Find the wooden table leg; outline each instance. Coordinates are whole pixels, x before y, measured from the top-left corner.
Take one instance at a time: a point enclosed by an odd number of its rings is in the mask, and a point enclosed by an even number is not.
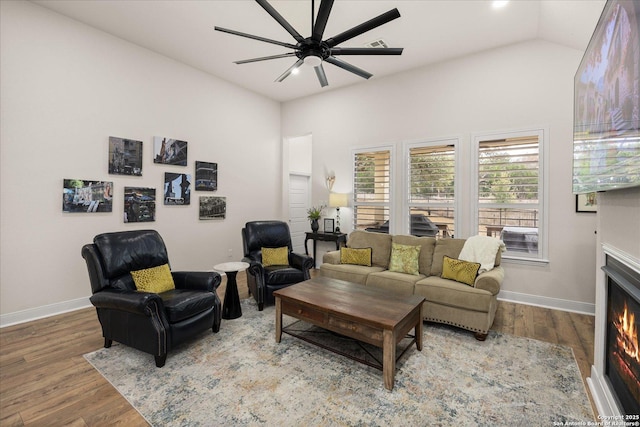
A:
[[[282,305],[281,300],[278,296],[275,299],[276,314],[275,337],[276,343],[280,343],[281,342],[282,330]]]
[[[385,388],[391,391],[394,385],[396,354],[396,350],[395,333],[391,330],[385,329],[383,333],[383,375]]]
[[[423,340],[423,304],[420,305],[418,321],[415,327],[415,335],[417,350],[420,351],[422,350]]]

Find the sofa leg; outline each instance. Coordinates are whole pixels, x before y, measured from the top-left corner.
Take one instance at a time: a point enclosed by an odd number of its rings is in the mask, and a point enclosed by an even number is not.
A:
[[[157,367],[160,368],[164,366],[166,361],[167,354],[166,353],[163,355],[158,356],[154,356],[155,358],[155,362]]]
[[[212,332],[215,333],[219,332],[221,324],[220,325],[220,321],[214,321],[212,328]]]
[[[488,335],[488,333],[484,333],[476,332],[474,335],[477,340],[480,341],[485,341]]]
[[[258,309],[259,311],[263,311],[264,307],[264,303],[258,303]]]
[[[112,340],[107,338],[105,338],[104,344],[104,348],[110,348],[112,344]]]

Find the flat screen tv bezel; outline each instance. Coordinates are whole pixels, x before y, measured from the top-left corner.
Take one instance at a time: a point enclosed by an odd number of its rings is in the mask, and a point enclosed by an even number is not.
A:
[[[594,50],[602,47],[605,27],[612,10],[623,3],[629,3],[635,12],[636,33],[640,35],[640,1],[618,0],[607,0],[589,43],[574,77],[574,123],[573,133],[574,153],[572,174],[573,178],[573,194],[582,194],[597,191],[606,191],[640,186],[640,124],[640,120],[632,120],[631,128],[626,130],[612,128],[606,130],[600,134],[590,135],[586,138],[578,131],[578,127],[590,126],[584,123],[579,123],[578,116],[578,84],[590,56]],[[592,157],[587,160],[593,162],[589,167],[597,170],[596,165],[601,166],[606,163],[605,170],[613,170],[617,167],[623,167],[620,162],[630,163],[639,170],[638,174],[603,173],[595,173],[591,175],[581,175],[577,174],[576,158],[577,146],[584,141],[589,141],[590,150],[586,150]],[[621,144],[620,138],[627,138],[626,142],[632,140],[632,147],[631,160],[627,157],[602,158],[604,153],[616,148],[616,144]],[[640,59],[636,62],[640,68]],[[595,125],[602,125],[602,123],[595,123]],[[589,182],[583,182],[586,178]]]

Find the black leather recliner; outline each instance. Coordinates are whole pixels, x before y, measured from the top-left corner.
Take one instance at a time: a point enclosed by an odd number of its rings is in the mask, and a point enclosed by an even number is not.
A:
[[[244,256],[243,261],[249,263],[250,267],[246,270],[249,291],[258,304],[259,311],[263,310],[265,302],[271,304],[274,302],[273,291],[310,279],[309,271],[314,265],[313,259],[309,256],[292,252],[292,245],[289,227],[284,221],[254,221],[246,223],[242,231],[242,235]],[[288,246],[288,254],[289,266],[263,266],[261,248],[276,248]]]
[[[166,247],[160,235],[154,230],[141,230],[99,234],[91,244],[84,245],[81,252],[86,262],[92,289],[91,303],[95,306],[105,340],[105,348],[111,347],[112,340],[154,355],[157,368],[164,366],[167,353],[174,347],[190,338],[211,328],[213,332],[218,332],[221,324],[221,303],[216,291],[221,282],[220,274],[213,272],[171,272],[176,288],[159,294],[137,291],[130,272],[158,266],[169,263]]]

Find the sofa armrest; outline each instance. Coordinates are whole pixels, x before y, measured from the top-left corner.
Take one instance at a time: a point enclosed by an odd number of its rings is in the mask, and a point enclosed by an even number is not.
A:
[[[488,290],[492,295],[496,295],[500,292],[501,285],[504,279],[504,270],[502,266],[498,266],[489,271],[485,272],[478,275],[475,281],[475,287],[479,289]]]
[[[336,251],[332,251],[326,252],[323,256],[323,263],[336,264],[340,264],[340,252],[341,251],[337,250]]]
[[[155,312],[154,307],[163,307],[162,299],[157,294],[151,293],[117,289],[106,289],[96,293],[89,298],[91,302],[97,309],[108,309],[128,312],[148,316],[152,316]]]
[[[173,280],[177,289],[181,289],[200,290],[214,292],[219,286],[221,282],[221,277],[219,273],[215,272],[209,272],[201,271],[197,272],[181,271],[172,271]]]

